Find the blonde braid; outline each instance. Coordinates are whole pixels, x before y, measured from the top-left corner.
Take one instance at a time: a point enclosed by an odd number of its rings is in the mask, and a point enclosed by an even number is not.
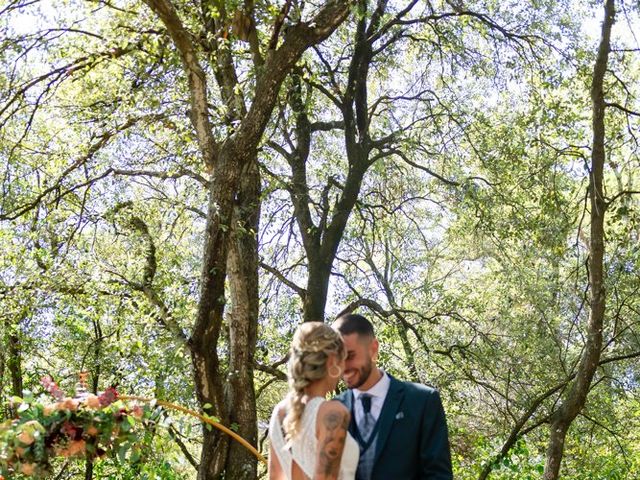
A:
[[[345,352],[343,343],[338,333],[322,322],[306,322],[298,327],[293,339],[288,367],[288,374],[289,392],[287,398],[287,413],[283,422],[287,443],[291,441],[299,432],[301,419],[305,406],[303,402],[306,387],[315,381],[323,379],[327,374],[327,362],[329,355],[334,354],[344,357]]]

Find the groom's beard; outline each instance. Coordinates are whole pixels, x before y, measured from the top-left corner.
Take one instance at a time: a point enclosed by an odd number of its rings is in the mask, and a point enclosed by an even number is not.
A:
[[[350,389],[358,388],[361,386],[367,381],[371,374],[373,369],[373,363],[370,358],[367,363],[357,370],[357,373],[351,377],[347,380],[345,379],[346,386]],[[348,374],[352,372],[344,372]]]

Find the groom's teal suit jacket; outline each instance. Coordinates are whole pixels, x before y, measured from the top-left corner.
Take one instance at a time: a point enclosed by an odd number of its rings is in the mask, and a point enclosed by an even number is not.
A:
[[[444,410],[438,392],[431,388],[418,384],[399,381],[390,376],[390,386],[378,420],[379,426],[375,449],[375,456],[372,476],[371,480],[451,480],[452,474],[448,434]],[[349,430],[355,438],[355,419],[353,413],[353,393],[349,390],[336,397],[352,412]]]

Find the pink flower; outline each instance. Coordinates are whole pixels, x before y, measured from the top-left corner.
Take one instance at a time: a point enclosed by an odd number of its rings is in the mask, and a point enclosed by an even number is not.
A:
[[[100,406],[104,407],[111,404],[117,400],[118,394],[115,388],[112,386],[106,390],[98,397],[99,399]]]
[[[29,476],[34,474],[35,472],[35,464],[31,463],[25,463],[21,465],[20,471],[25,475]]]
[[[41,383],[50,394],[57,400],[62,400],[64,397],[64,393],[48,374],[41,378]]]
[[[60,456],[67,458],[67,457],[71,456],[70,452],[68,448],[64,448],[57,447],[56,450],[55,449],[57,455]]]
[[[82,454],[86,451],[86,442],[83,440],[76,440],[68,443],[65,448],[58,446],[55,447],[55,451],[58,456],[67,457],[78,456]]]
[[[135,405],[137,406],[134,406],[131,412],[131,415],[136,418],[139,419],[140,419],[143,417],[144,413],[143,409],[139,405]]]
[[[52,404],[54,405],[45,405],[43,409],[43,414],[45,417],[49,416],[57,410],[57,404]]]
[[[20,428],[21,432],[17,435],[17,439],[23,444],[28,446],[34,443],[35,439],[34,433],[37,431],[42,431],[43,429],[42,425],[38,421],[34,420],[30,420],[22,425]]]
[[[86,404],[88,408],[95,409],[99,409],[101,405],[99,396],[94,395],[89,395],[86,400]]]
[[[69,445],[67,451],[68,449],[69,456],[75,456],[84,453],[86,449],[86,442],[83,440],[75,440],[77,441],[72,441]]]
[[[76,439],[80,437],[81,431],[79,427],[69,422],[65,422],[62,427],[61,429],[61,433],[62,433],[71,439]]]
[[[62,403],[62,408],[67,410],[70,411],[76,411],[78,407],[79,403],[79,401],[75,399],[68,397],[67,396]]]
[[[20,442],[26,445],[31,445],[35,440],[34,436],[33,435],[30,431],[26,430],[23,430],[17,437]]]

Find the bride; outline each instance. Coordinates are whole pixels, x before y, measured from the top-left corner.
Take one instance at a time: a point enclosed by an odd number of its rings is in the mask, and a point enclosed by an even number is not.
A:
[[[348,432],[350,413],[341,402],[324,400],[327,394],[335,389],[344,368],[346,351],[340,335],[329,326],[321,322],[305,322],[296,330],[291,347],[288,372],[289,392],[286,398],[275,407],[270,421],[269,434],[270,439],[269,480],[316,480],[323,479],[354,480],[358,463],[359,448],[357,443]]]

